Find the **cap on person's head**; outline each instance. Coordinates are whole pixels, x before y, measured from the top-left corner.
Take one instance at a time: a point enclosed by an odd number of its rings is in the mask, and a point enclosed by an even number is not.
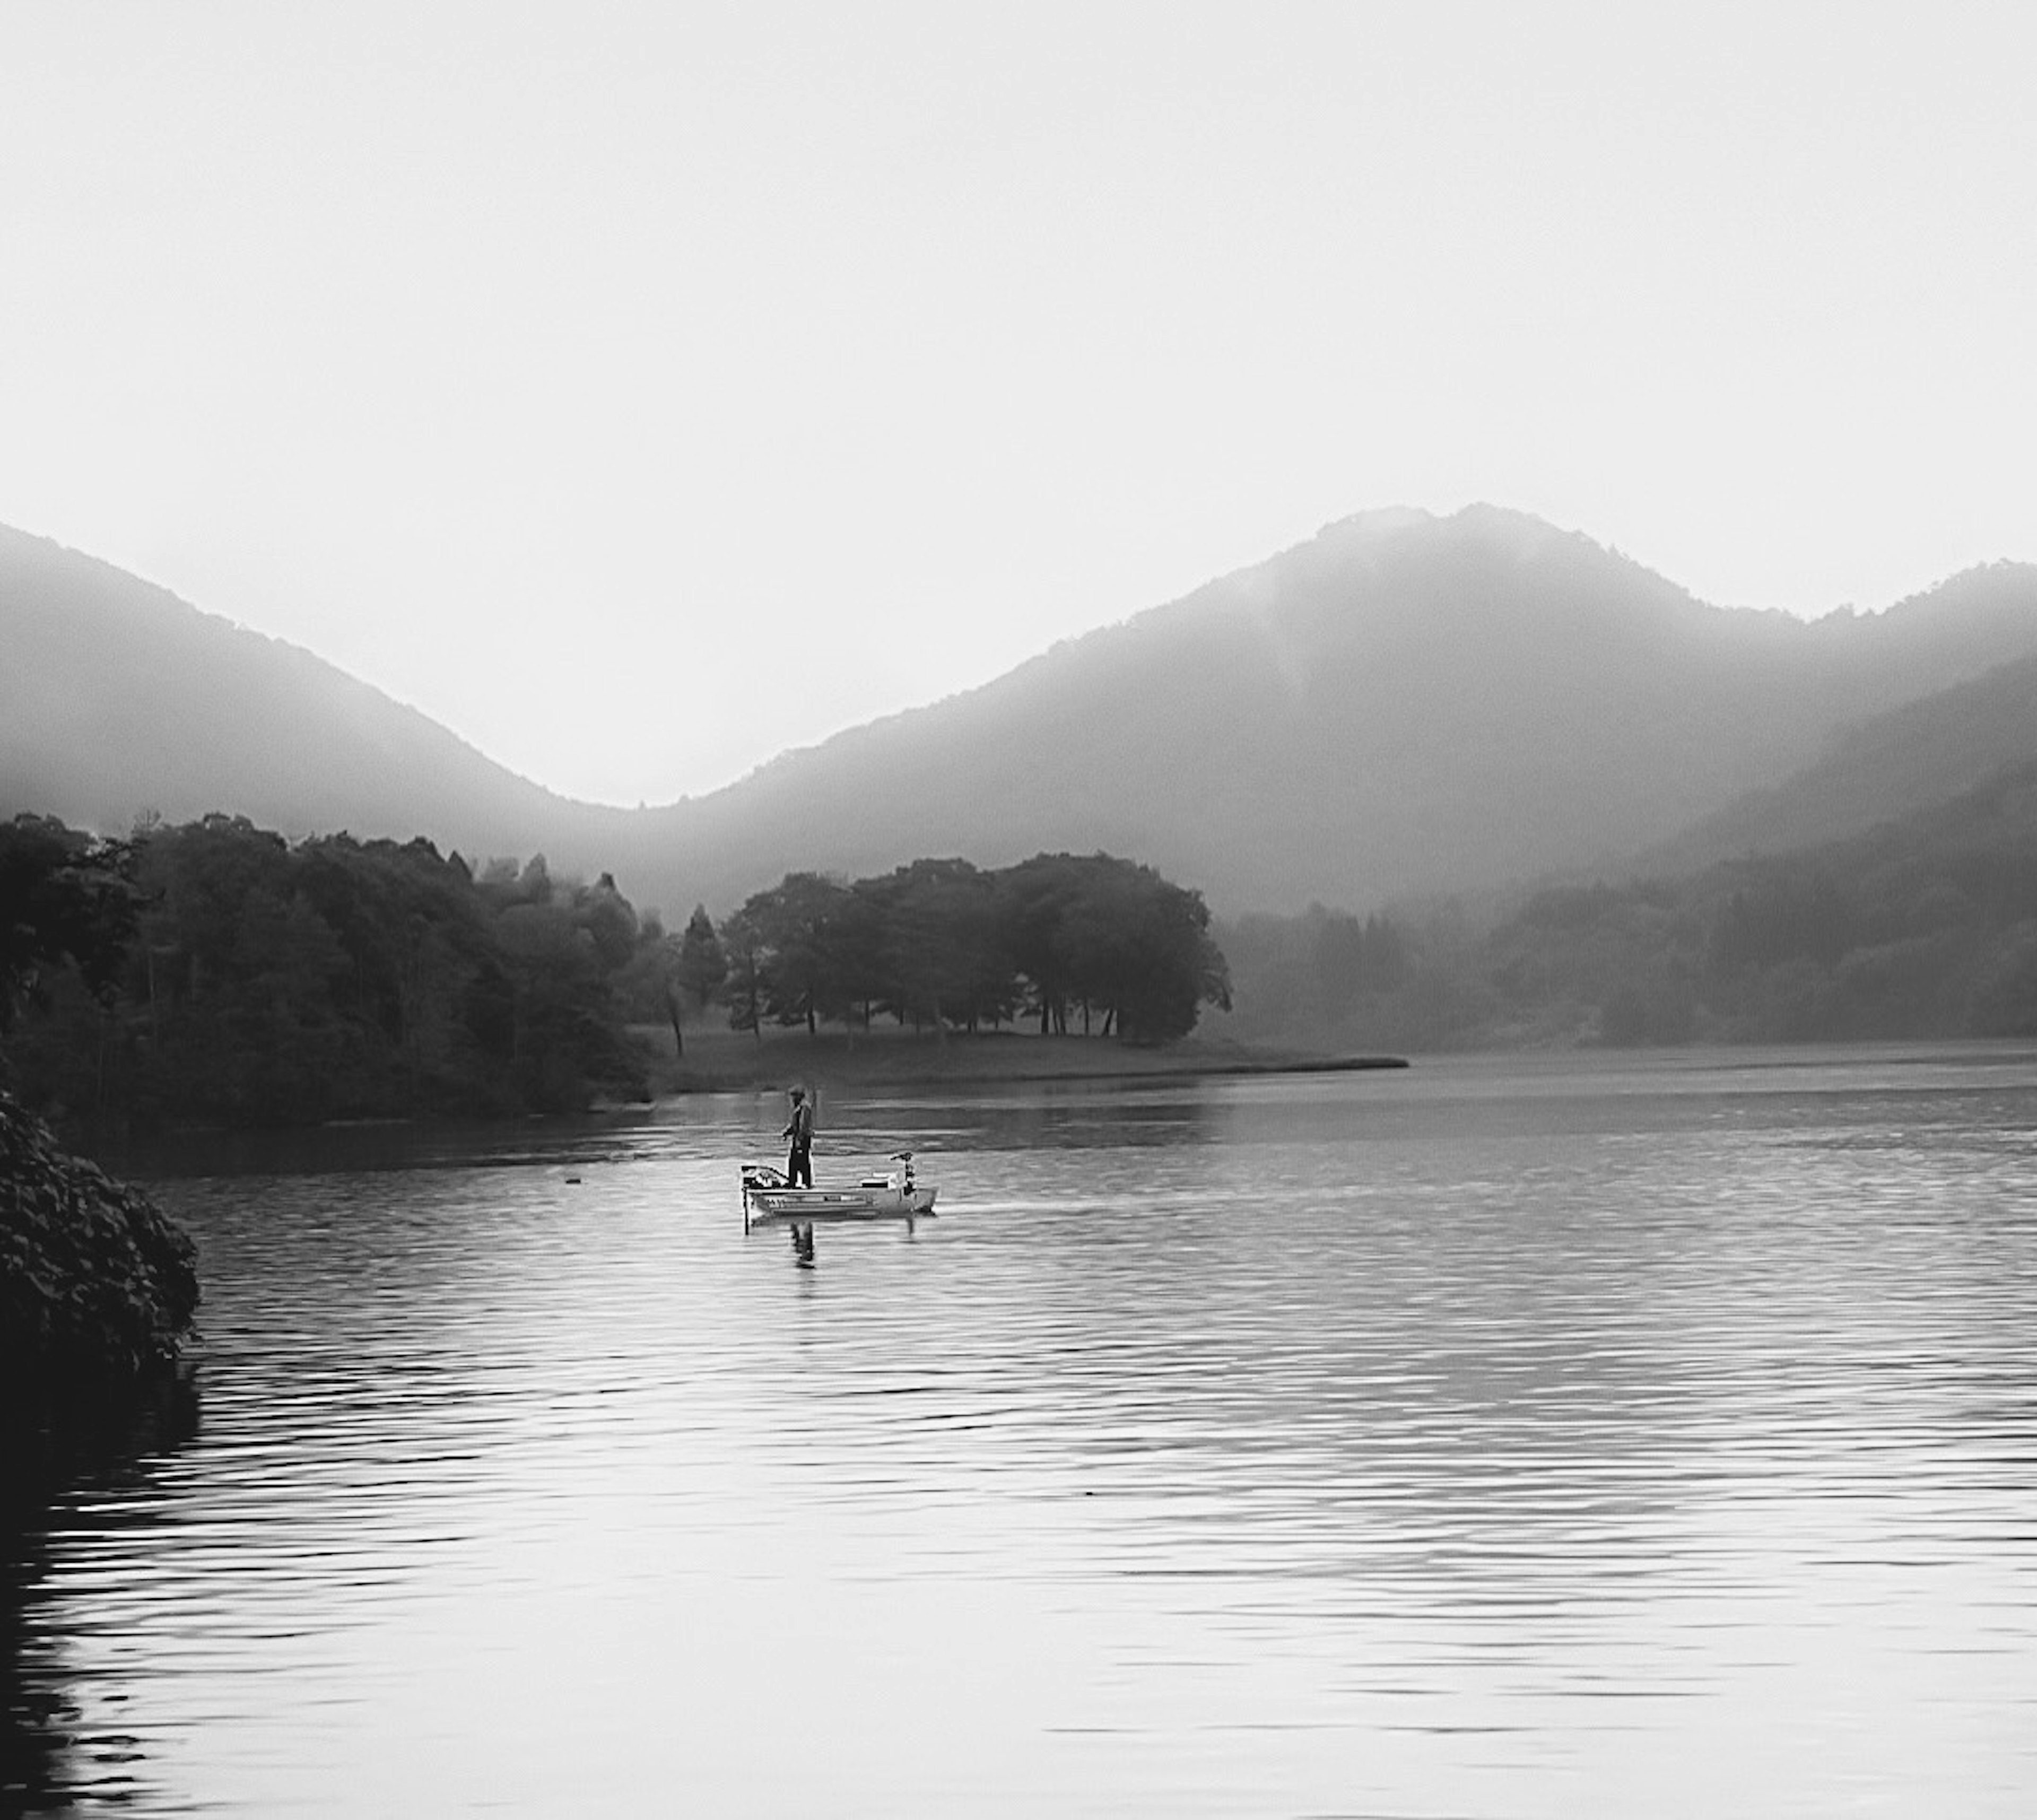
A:
[[[790,1097],[796,1101],[802,1100],[804,1097],[803,1089],[796,1086],[789,1089]]]

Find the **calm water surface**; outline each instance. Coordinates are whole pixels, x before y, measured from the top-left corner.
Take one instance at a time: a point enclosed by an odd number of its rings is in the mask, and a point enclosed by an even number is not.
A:
[[[2001,1049],[1425,1063],[1408,1073],[823,1099],[818,1172],[912,1142],[942,1210],[916,1230],[821,1231],[816,1267],[799,1268],[784,1233],[742,1233],[734,1160],[769,1151],[777,1098],[694,1100],[601,1126],[462,1140],[349,1133],[285,1158],[221,1158],[154,1185],[201,1242],[206,1297],[195,1432],[68,1496],[28,1548],[32,1577],[17,1663],[59,1807],[202,1814],[2024,1815],[2037,1811],[2037,1052]]]

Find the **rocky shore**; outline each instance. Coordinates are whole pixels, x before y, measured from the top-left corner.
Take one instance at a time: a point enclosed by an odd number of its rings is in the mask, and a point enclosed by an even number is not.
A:
[[[142,1384],[176,1365],[199,1299],[195,1249],[191,1240],[139,1191],[64,1150],[46,1126],[0,1092],[0,1397],[17,1413],[81,1395]]]

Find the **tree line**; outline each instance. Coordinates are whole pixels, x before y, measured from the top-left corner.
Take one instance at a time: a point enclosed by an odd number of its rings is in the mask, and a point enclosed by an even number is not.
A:
[[[800,872],[754,896],[718,927],[701,906],[676,933],[633,908],[606,873],[592,883],[552,877],[542,857],[473,865],[425,841],[357,840],[344,834],[292,842],[237,817],[141,827],[128,840],[104,840],[50,818],[23,814],[0,828],[0,1070],[31,1103],[82,1116],[246,1125],[422,1114],[489,1116],[567,1110],[648,1093],[647,1026],[666,1025],[682,1055],[686,1027],[720,1003],[737,1030],[837,1022],[867,1029],[876,1018],[943,1036],[1036,1018],[1037,1028],[1163,1042],[1191,1029],[1203,1003],[1228,1003],[1227,977],[1200,895],[1109,855],[1045,855],[996,873],[956,860],[920,860],[883,878],[850,882]]]
[[[867,1029],[879,1016],[935,1034],[1026,1024],[1043,1035],[1077,1033],[1161,1044],[1189,1034],[1205,1003],[1230,1007],[1229,972],[1200,893],[1171,883],[1151,868],[1104,854],[1083,856],[1043,854],[1003,870],[982,870],[962,859],[921,859],[882,876],[847,882],[802,871],[749,898],[720,929],[731,1025],[758,1033],[766,1021],[817,1030],[824,1021]]]
[[[597,1096],[644,1093],[644,1059],[625,1031],[618,986],[644,934],[637,915],[606,876],[593,886],[552,880],[542,859],[495,863],[478,876],[457,854],[444,858],[428,842],[358,841],[344,834],[291,843],[241,818],[215,814],[187,825],[146,826],[127,840],[101,840],[47,818],[21,816],[0,829],[0,897],[15,933],[0,957],[0,1008],[11,1068],[25,1095],[55,1108],[134,1120],[263,1124],[429,1113],[486,1116],[574,1108]]]
[[[1949,804],[1860,837],[1812,849],[1730,861],[1688,876],[1560,885],[1502,904],[1430,901],[1366,917],[1314,906],[1299,917],[1247,917],[1220,931],[1237,975],[1238,1036],[1376,1047],[1441,1049],[1593,1044],[1608,1046],[2037,1036],[2037,765],[2010,772]]]

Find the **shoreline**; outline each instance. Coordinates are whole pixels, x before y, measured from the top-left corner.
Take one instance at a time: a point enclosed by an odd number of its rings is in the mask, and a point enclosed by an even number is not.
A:
[[[835,1086],[970,1086],[1124,1079],[1155,1079],[1401,1070],[1411,1066],[1406,1057],[1272,1050],[1225,1041],[1185,1041],[1153,1049],[1121,1044],[1115,1038],[1032,1036],[1009,1033],[935,1039],[885,1033],[852,1038],[831,1031],[817,1036],[775,1033],[760,1044],[747,1035],[715,1032],[690,1035],[685,1055],[658,1053],[648,1066],[654,1098],[786,1086],[799,1080]]]
[[[761,1044],[746,1033],[689,1031],[685,1056],[672,1053],[668,1028],[638,1026],[648,1093],[644,1099],[600,1097],[578,1112],[463,1116],[423,1112],[282,1125],[168,1123],[146,1127],[85,1127],[70,1132],[69,1142],[80,1154],[118,1164],[158,1144],[210,1138],[257,1142],[327,1134],[401,1134],[456,1127],[516,1129],[531,1123],[614,1116],[674,1099],[717,1093],[781,1093],[795,1083],[834,1091],[864,1088],[970,1088],[1047,1083],[1132,1082],[1407,1070],[1412,1064],[1405,1056],[1278,1050],[1222,1039],[1144,1048],[1103,1037],[1043,1037],[1012,1033],[952,1036],[947,1040],[884,1031],[849,1040],[839,1032],[771,1031]]]

